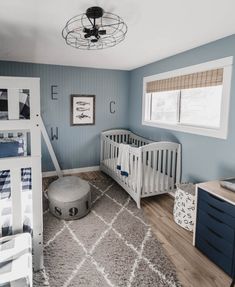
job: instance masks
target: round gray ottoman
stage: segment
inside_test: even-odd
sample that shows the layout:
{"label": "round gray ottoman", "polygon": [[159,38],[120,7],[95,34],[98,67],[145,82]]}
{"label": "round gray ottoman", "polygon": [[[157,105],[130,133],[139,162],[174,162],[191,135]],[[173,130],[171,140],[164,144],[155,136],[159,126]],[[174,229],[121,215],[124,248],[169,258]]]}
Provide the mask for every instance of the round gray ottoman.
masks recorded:
{"label": "round gray ottoman", "polygon": [[78,177],[74,176],[68,176],[60,178],[53,182],[49,185],[47,193],[49,202],[49,209],[52,214],[61,219],[68,220],[72,220],[80,218],[86,215],[90,211],[91,203],[91,198],[90,185],[84,180]]}

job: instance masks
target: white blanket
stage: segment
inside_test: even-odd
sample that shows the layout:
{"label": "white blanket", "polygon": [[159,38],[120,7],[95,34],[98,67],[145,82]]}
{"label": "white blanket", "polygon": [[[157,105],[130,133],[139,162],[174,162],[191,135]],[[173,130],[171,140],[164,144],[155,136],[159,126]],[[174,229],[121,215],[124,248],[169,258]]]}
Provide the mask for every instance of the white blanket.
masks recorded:
{"label": "white blanket", "polygon": [[119,150],[117,162],[117,169],[119,169],[121,171],[121,175],[128,176],[130,172],[129,169],[129,158],[130,146],[127,144],[122,144],[122,142],[119,146]]}

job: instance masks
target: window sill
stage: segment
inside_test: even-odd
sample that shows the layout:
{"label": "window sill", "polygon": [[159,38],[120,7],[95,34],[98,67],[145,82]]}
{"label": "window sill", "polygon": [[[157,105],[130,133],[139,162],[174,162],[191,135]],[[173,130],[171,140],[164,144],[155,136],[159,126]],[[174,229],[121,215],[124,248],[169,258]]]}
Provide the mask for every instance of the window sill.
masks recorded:
{"label": "window sill", "polygon": [[171,124],[160,122],[142,121],[142,125],[147,126],[155,127],[158,128],[171,130],[188,133],[205,136],[223,139],[227,139],[227,129],[225,128],[217,128],[219,129],[213,128],[209,128],[193,126],[180,124]]}

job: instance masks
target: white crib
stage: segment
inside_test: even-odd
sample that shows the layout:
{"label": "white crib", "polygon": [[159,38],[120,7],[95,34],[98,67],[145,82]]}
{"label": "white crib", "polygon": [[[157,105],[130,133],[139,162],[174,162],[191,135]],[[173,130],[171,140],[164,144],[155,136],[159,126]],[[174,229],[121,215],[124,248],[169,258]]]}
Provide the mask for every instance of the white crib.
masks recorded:
{"label": "white crib", "polygon": [[[180,182],[181,172],[181,144],[170,142],[154,142],[136,135],[128,130],[116,129],[102,132],[101,137],[101,155],[100,166],[101,170],[110,176],[122,186],[137,203],[138,208],[140,208],[140,202],[141,198],[170,192],[175,190],[176,184]],[[120,143],[128,144],[131,145],[129,155],[129,170],[130,172],[128,176],[123,176],[117,168],[117,162]]]}

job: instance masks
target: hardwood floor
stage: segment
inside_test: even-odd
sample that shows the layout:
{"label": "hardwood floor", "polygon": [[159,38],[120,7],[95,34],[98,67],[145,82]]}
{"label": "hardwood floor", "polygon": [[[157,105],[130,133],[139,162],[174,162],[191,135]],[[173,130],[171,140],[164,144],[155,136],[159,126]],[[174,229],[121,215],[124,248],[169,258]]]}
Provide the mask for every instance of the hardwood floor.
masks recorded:
{"label": "hardwood floor", "polygon": [[[157,238],[162,244],[176,268],[179,280],[180,280],[184,287],[229,287],[232,281],[230,277],[226,275],[223,271],[214,264],[192,245],[192,239],[193,237],[192,233],[185,230],[176,224],[173,219],[173,209],[174,199],[169,195],[161,195],[153,197],[146,198],[141,201],[141,206],[148,218],[154,232]],[[80,173],[79,176],[85,180],[100,179],[104,179],[108,177],[101,172],[97,171],[96,172]],[[53,181],[53,178],[44,179],[44,189],[50,181]]]}
{"label": "hardwood floor", "polygon": [[173,219],[173,207],[174,201],[172,197],[168,195],[160,195],[155,197],[147,198],[142,200],[142,207],[152,226],[153,231],[158,239],[162,244],[176,268],[178,276],[183,286],[188,287],[225,287],[230,286],[232,279],[208,259],[198,250],[192,245],[192,233],[185,230],[176,224]]}

